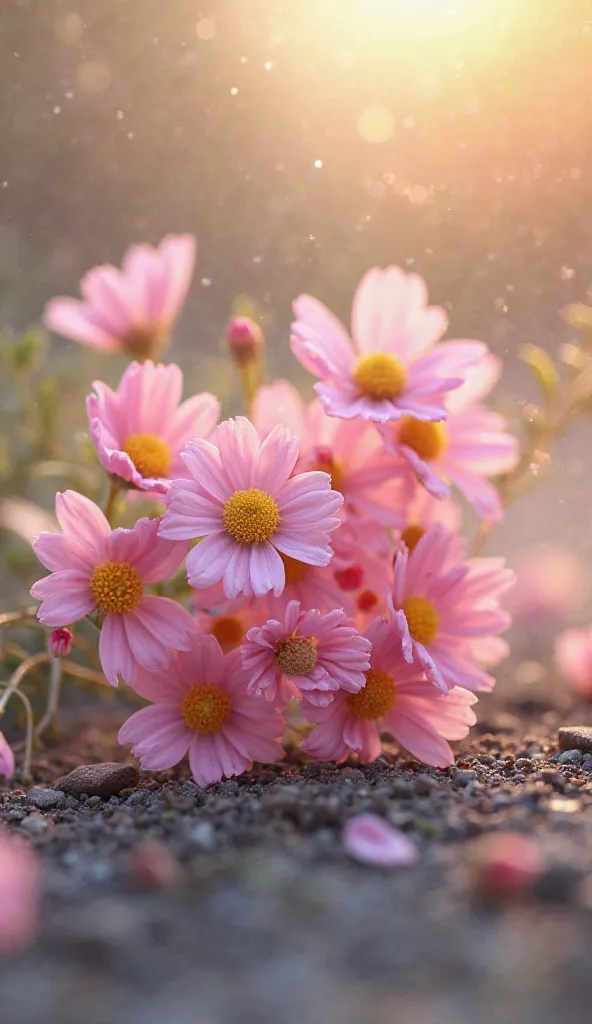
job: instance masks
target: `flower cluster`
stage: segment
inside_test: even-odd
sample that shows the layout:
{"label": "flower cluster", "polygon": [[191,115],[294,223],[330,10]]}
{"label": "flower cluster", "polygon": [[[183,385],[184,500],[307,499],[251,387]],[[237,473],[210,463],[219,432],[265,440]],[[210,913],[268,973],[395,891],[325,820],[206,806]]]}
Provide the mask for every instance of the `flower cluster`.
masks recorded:
{"label": "flower cluster", "polygon": [[[38,619],[69,643],[49,642],[55,656],[70,651],[73,623],[87,616],[98,629],[98,651],[105,679],[114,686],[123,681],[148,702],[121,727],[120,736],[147,769],[167,770],[188,754],[192,775],[201,786],[243,772],[254,761],[270,763],[281,758],[287,705],[298,700],[304,722],[302,750],[318,759],[339,761],[354,753],[364,763],[378,758],[385,733],[412,755],[433,766],[446,767],[454,758],[448,741],[464,738],[475,721],[475,693],[494,686],[487,669],[507,653],[502,634],[510,618],[498,605],[513,576],[500,558],[467,558],[455,487],[484,521],[499,521],[503,508],[491,478],[513,469],[518,450],[501,417],[480,404],[499,376],[500,364],[481,341],[440,341],[447,325],[444,310],[428,305],[424,281],[395,267],[375,268],[364,277],[354,296],[351,334],[322,303],[305,294],[295,300],[291,344],[296,359],[317,378],[315,400],[308,405],[287,380],[260,385],[261,330],[251,321],[232,323],[226,337],[246,389],[250,416],[220,421],[220,405],[207,391],[182,401],[183,377],[179,366],[157,362],[189,287],[195,252],[193,239],[168,237],[157,249],[137,245],[126,255],[122,269],[97,267],[82,280],[83,302],[57,298],[46,309],[47,326],[102,351],[120,351],[133,359],[115,391],[96,380],[87,399],[88,430],[110,491],[104,510],[84,495],[69,490],[56,496],[56,514],[62,532],[41,532],[33,545],[48,574],[30,589],[39,602]],[[135,495],[151,502],[152,514],[134,520]],[[113,525],[125,495],[128,526]]]}

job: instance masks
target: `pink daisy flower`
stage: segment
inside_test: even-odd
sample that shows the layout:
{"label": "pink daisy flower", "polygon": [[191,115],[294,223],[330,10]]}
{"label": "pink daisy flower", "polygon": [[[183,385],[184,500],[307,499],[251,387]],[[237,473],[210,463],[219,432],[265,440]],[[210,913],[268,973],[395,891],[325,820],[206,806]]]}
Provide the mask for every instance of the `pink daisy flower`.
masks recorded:
{"label": "pink daisy flower", "polygon": [[555,644],[555,659],[560,670],[567,681],[584,696],[589,699],[592,697],[592,628],[586,629],[574,629],[566,630],[557,637]]}
{"label": "pink daisy flower", "polygon": [[400,635],[395,623],[377,617],[365,632],[372,645],[371,665],[363,688],[353,695],[338,690],[332,703],[324,707],[315,706],[306,698],[302,706],[303,715],[317,726],[302,745],[302,749],[317,759],[324,761],[341,761],[351,752],[357,753],[362,763],[371,763],[382,753],[381,734],[388,733],[411,754],[427,764],[443,768],[453,763],[453,754],[447,741],[464,738],[476,719],[471,707],[478,699],[471,693],[456,686],[443,696],[424,678],[420,665],[407,663],[402,654]]}
{"label": "pink daisy flower", "polygon": [[342,518],[371,518],[376,522],[391,527],[404,525],[405,511],[416,488],[414,479],[405,460],[388,452],[380,436],[373,425],[334,418],[326,414],[320,401],[315,400],[307,406],[295,388],[286,381],[280,380],[259,390],[254,403],[253,420],[256,426],[262,425],[262,433],[266,433],[273,421],[289,426],[299,438],[300,444],[299,470],[320,470],[330,473],[332,487],[344,495]]}
{"label": "pink daisy flower", "polygon": [[48,303],[42,319],[47,328],[92,348],[106,352],[121,352],[133,358],[153,356],[162,349],[183,305],[194,269],[196,246],[195,239],[190,235],[170,236],[164,238],[157,248],[147,245],[133,245],[124,256],[122,270],[110,265],[98,266],[87,273],[81,281],[82,301],[64,297],[55,298]]}
{"label": "pink daisy flower", "polygon": [[446,314],[440,307],[428,307],[425,282],[418,275],[408,275],[395,266],[386,269],[374,268],[363,277],[354,297],[352,316],[352,338],[333,314],[320,301],[303,294],[292,304],[296,320],[292,327],[291,349],[302,365],[322,381],[314,387],[328,415],[348,419],[358,417],[380,423],[397,420],[406,415],[429,421],[441,420],[446,416],[445,393],[460,386],[466,378],[466,369],[484,356],[486,345],[472,341],[450,341],[434,347],[446,330]]}
{"label": "pink daisy flower", "polygon": [[7,779],[13,778],[15,771],[15,760],[13,751],[4,736],[0,731],[0,775]]}
{"label": "pink daisy flower", "polygon": [[283,622],[271,619],[261,627],[252,627],[247,634],[247,642],[241,647],[242,663],[249,676],[248,691],[253,694],[262,694],[269,700],[285,706],[293,696],[301,699],[304,694],[310,703],[324,705],[333,700],[334,692],[341,687],[351,693],[357,692],[364,683],[364,673],[370,665],[369,657],[370,643],[358,633],[352,620],[339,608],[323,615],[318,610],[302,611],[299,602],[293,601],[287,606]]}
{"label": "pink daisy flower", "polygon": [[312,565],[326,566],[332,557],[329,535],[340,523],[335,514],[343,502],[342,496],[331,488],[327,473],[313,472],[292,475],[299,453],[298,440],[285,428],[277,426],[262,443],[254,426],[243,416],[223,423],[216,429],[215,444],[200,439],[188,442],[182,455],[191,479],[173,481],[169,492],[167,513],[160,527],[160,535],[172,539],[205,538],[188,553],[187,564],[189,584],[197,588],[210,587],[221,579],[226,597],[233,598],[242,593],[248,596],[263,596],[272,590],[279,596],[285,587],[285,570],[280,553]]}
{"label": "pink daisy flower", "polygon": [[242,596],[232,599],[225,598],[221,581],[210,588],[193,591],[193,604],[196,610],[198,630],[204,634],[210,634],[216,638],[225,653],[239,646],[244,640],[247,630],[261,618],[259,609],[261,602]]}
{"label": "pink daisy flower", "polygon": [[165,770],[175,765],[188,753],[191,771],[196,782],[202,786],[242,773],[251,767],[254,760],[272,764],[282,756],[282,750],[277,741],[283,735],[283,724],[279,713],[267,702],[247,693],[248,676],[242,668],[238,650],[224,656],[216,638],[195,633],[191,636],[189,650],[173,656],[168,672],[160,674],[139,673],[135,689],[153,704],[134,713],[119,731],[119,743],[129,744],[145,769]]}
{"label": "pink daisy flower", "polygon": [[145,595],[145,586],[168,579],[179,567],[185,555],[186,545],[182,542],[172,542],[158,536],[159,520],[139,519],[131,530],[120,528],[112,530],[101,510],[90,500],[72,490],[56,496],[56,513],[63,533],[41,533],[32,544],[38,558],[52,573],[31,587],[30,595],[42,601],[36,617],[46,626],[57,627],[72,623],[97,610],[102,623],[99,644],[99,654],[103,671],[109,683],[116,687],[119,675],[132,686],[138,666],[153,671],[166,668],[169,662],[169,650],[187,649],[190,635],[196,628],[191,615],[177,603],[167,598]]}
{"label": "pink daisy flower", "polygon": [[503,518],[503,511],[497,490],[488,478],[510,471],[515,465],[519,456],[518,441],[506,432],[506,419],[480,405],[478,400],[489,392],[500,376],[502,365],[498,357],[488,354],[477,367],[471,369],[464,385],[446,398],[447,414],[445,422],[428,423],[418,416],[405,416],[397,422],[380,428],[387,447],[405,457],[419,480],[434,497],[442,499],[450,497],[451,485],[455,485],[482,518],[496,523]]}
{"label": "pink daisy flower", "polygon": [[187,475],[180,451],[189,438],[208,436],[219,421],[220,403],[211,393],[201,393],[180,404],[183,382],[182,370],[176,364],[158,365],[149,360],[142,364],[133,361],[124,373],[116,392],[100,381],[93,382],[95,393],[87,396],[87,409],[91,436],[101,463],[108,473],[115,475],[140,490],[166,492],[171,479]]}
{"label": "pink daisy flower", "polygon": [[[420,539],[432,525],[439,523],[449,531],[457,534],[461,527],[462,515],[459,506],[451,499],[440,499],[433,497],[422,485],[417,485],[413,497],[406,510],[406,519],[404,527],[396,532],[396,538],[404,543],[411,553]],[[459,536],[459,551],[464,551],[465,546]]]}
{"label": "pink daisy flower", "polygon": [[395,556],[393,593],[388,595],[388,602],[401,636],[403,652],[408,659],[417,660],[425,672],[427,679],[445,693],[449,687],[458,685],[470,690],[491,690],[495,680],[475,664],[479,660],[492,665],[507,653],[506,645],[497,635],[508,627],[511,616],[499,608],[499,597],[513,584],[514,575],[501,558],[477,558],[464,562],[459,559],[458,538],[437,524],[430,528],[418,542],[411,555],[404,546]]}

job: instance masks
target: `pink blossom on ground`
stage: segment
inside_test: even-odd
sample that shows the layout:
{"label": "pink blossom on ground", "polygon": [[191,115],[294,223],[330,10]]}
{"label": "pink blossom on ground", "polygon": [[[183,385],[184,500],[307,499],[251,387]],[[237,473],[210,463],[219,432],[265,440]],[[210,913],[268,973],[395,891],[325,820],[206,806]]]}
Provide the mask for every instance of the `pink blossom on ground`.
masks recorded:
{"label": "pink blossom on ground", "polygon": [[270,619],[263,626],[251,628],[247,634],[246,642],[241,648],[242,663],[249,676],[248,689],[250,693],[264,695],[266,699],[284,705],[293,697],[301,698],[304,694],[311,704],[325,705],[333,699],[333,693],[341,687],[351,693],[356,693],[365,683],[364,673],[370,666],[369,654],[371,646],[368,640],[360,635],[354,624],[340,608],[323,615],[317,610],[303,611],[298,600],[288,603],[283,621]]}
{"label": "pink blossom on ground", "polygon": [[0,776],[9,779],[14,776],[15,768],[15,760],[13,751],[2,732],[0,732]]}
{"label": "pink blossom on ground", "polygon": [[557,637],[555,643],[555,658],[560,671],[569,683],[582,694],[588,698],[592,698],[592,628],[585,629],[571,629],[564,632]]}
{"label": "pink blossom on ground", "polygon": [[51,654],[55,657],[67,657],[71,652],[73,644],[73,634],[71,630],[67,628],[58,628],[52,630],[48,639],[48,648]]}
{"label": "pink blossom on ground", "polygon": [[40,870],[37,858],[30,846],[23,841],[4,834],[0,836],[0,955],[9,955],[19,953],[32,943],[36,936],[38,925],[40,886]]}
{"label": "pink blossom on ground", "polygon": [[35,554],[52,574],[34,584],[29,593],[42,602],[37,614],[38,620],[49,627],[59,627],[76,621],[97,610],[103,618],[99,642],[99,655],[103,671],[109,683],[116,686],[120,675],[129,685],[133,685],[138,667],[153,670],[165,669],[169,661],[169,650],[186,650],[195,625],[192,616],[177,603],[167,598],[145,595],[145,587],[168,579],[180,566],[186,551],[186,543],[166,540],[158,535],[159,520],[139,519],[131,530],[120,528],[112,530],[102,511],[90,500],[71,490],[56,495],[56,512],[62,533],[41,533],[33,543]]}
{"label": "pink blossom on ground", "polygon": [[125,370],[116,392],[100,381],[93,382],[94,394],[87,396],[87,410],[91,437],[101,463],[106,470],[138,489],[166,493],[171,479],[188,476],[180,451],[190,438],[207,437],[217,425],[221,405],[214,395],[203,392],[181,403],[183,375],[177,364],[157,365],[148,360],[142,364],[134,362]]}
{"label": "pink blossom on ground", "polygon": [[89,271],[81,281],[82,301],[64,297],[53,298],[46,306],[42,320],[47,328],[92,348],[106,352],[121,352],[129,356],[140,358],[153,355],[164,345],[184,303],[194,269],[196,246],[195,239],[190,235],[166,236],[157,248],[147,245],[134,245],[126,253],[121,270],[111,265],[98,266]]}
{"label": "pink blossom on ground", "polygon": [[489,353],[475,366],[468,369],[466,383],[446,397],[447,412],[445,422],[426,423],[416,416],[409,416],[382,427],[381,432],[388,448],[406,459],[419,480],[434,497],[444,500],[450,496],[452,485],[456,486],[482,519],[498,523],[504,515],[497,490],[488,478],[510,471],[519,459],[518,440],[506,432],[506,421],[502,416],[487,409],[478,402],[497,383],[502,367],[501,360]]}
{"label": "pink blossom on ground", "polygon": [[471,706],[477,699],[472,693],[457,687],[442,695],[425,679],[419,664],[409,664],[402,656],[400,634],[394,622],[377,617],[365,632],[372,644],[371,663],[364,687],[357,694],[349,694],[342,690],[335,693],[333,702],[325,707],[314,706],[306,698],[302,705],[303,715],[310,721],[316,723],[316,727],[302,745],[302,749],[317,759],[341,761],[351,752],[357,753],[362,763],[371,763],[381,754],[381,734],[386,731],[411,754],[428,764],[443,768],[453,763],[453,754],[447,741],[464,738],[476,720]]}
{"label": "pink blossom on ground", "polygon": [[321,472],[293,473],[299,454],[298,439],[279,425],[262,441],[254,426],[244,416],[223,422],[217,429],[214,443],[197,439],[187,444],[182,455],[191,479],[174,481],[169,492],[168,511],[160,527],[160,536],[174,539],[204,538],[188,553],[187,564],[189,584],[197,588],[210,587],[221,579],[226,597],[233,598],[241,594],[260,597],[271,591],[278,597],[285,587],[286,576],[281,554],[311,565],[327,566],[331,559],[330,534],[341,522],[336,515],[343,502],[342,496],[331,488],[328,474]]}
{"label": "pink blossom on ground", "polygon": [[586,574],[580,559],[570,549],[557,546],[543,544],[530,547],[518,561],[516,567],[516,583],[507,596],[505,604],[519,623],[547,625],[565,620],[578,613],[584,604],[588,590]]}
{"label": "pink blossom on ground", "polygon": [[406,275],[399,267],[373,268],[364,276],[355,293],[352,314],[352,338],[338,320],[322,303],[308,295],[302,295],[292,304],[296,320],[292,327],[291,350],[305,368],[322,380],[314,388],[329,415],[347,419],[359,416],[381,424],[408,415],[431,421],[441,420],[447,413],[444,401],[447,392],[460,386],[465,380],[467,368],[479,361],[486,354],[486,345],[473,341],[449,341],[436,346],[447,326],[445,311],[439,307],[428,307],[425,282],[415,274]]}
{"label": "pink blossom on ground", "polygon": [[365,813],[353,816],[347,821],[343,835],[344,849],[353,859],[363,864],[387,869],[412,865],[418,861],[419,855],[416,847],[408,837],[375,814]]}
{"label": "pink blossom on ground", "polygon": [[277,761],[283,751],[277,742],[283,732],[282,718],[270,703],[247,693],[248,674],[243,670],[238,650],[224,656],[216,638],[193,633],[189,650],[173,656],[168,671],[158,674],[139,673],[135,689],[152,703],[134,714],[125,722],[119,733],[119,743],[129,744],[145,769],[165,770],[175,765],[188,753],[191,770],[196,782],[202,786],[243,773],[255,760],[268,763]]}
{"label": "pink blossom on ground", "polygon": [[406,657],[416,659],[425,672],[427,678],[444,692],[450,687],[459,686],[472,690],[491,690],[495,680],[481,669],[477,663],[494,664],[507,654],[507,644],[497,636],[509,626],[512,617],[499,606],[499,597],[513,585],[514,575],[501,558],[477,558],[466,561],[458,560],[458,538],[437,523],[420,539],[410,555],[405,547],[399,550],[395,558],[393,591],[388,600],[396,626],[400,631],[403,651]]}
{"label": "pink blossom on ground", "polygon": [[491,901],[519,899],[531,893],[534,885],[542,876],[546,869],[546,859],[537,843],[531,837],[514,832],[500,832],[480,838],[474,850],[473,870],[475,885],[480,895]]}

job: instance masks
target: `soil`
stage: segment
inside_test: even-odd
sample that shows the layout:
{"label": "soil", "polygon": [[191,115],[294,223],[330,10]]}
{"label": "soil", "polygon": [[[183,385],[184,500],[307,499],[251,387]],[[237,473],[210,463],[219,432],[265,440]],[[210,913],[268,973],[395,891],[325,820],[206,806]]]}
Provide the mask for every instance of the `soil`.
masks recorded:
{"label": "soil", "polygon": [[[566,691],[513,687],[481,701],[481,723],[466,742],[457,745],[456,766],[444,771],[424,767],[392,748],[373,766],[311,764],[295,750],[282,763],[203,790],[191,780],[186,765],[167,773],[139,773],[138,783],[111,797],[38,794],[16,786],[1,791],[0,828],[26,835],[46,866],[41,931],[32,949],[0,964],[0,1003],[2,1024],[231,1024],[476,1024],[551,1024],[584,1012],[592,1001],[592,757],[559,750],[558,727],[592,724],[592,707],[577,706]],[[475,849],[485,833],[515,829],[533,836],[549,862],[545,874],[524,899],[485,904],[474,883]],[[121,715],[111,707],[65,718],[59,741],[39,754],[34,767],[34,786],[46,788],[78,765],[127,760],[115,738]],[[382,871],[353,863],[343,849],[342,828],[349,815],[372,810],[405,831],[421,851],[418,865],[404,870]]]}

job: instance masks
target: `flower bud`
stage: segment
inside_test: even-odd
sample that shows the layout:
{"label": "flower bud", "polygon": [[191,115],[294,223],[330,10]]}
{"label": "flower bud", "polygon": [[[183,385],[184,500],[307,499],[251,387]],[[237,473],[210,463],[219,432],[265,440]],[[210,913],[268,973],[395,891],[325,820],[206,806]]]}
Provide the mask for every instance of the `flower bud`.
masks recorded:
{"label": "flower bud", "polygon": [[48,640],[48,647],[51,654],[55,657],[64,657],[70,654],[73,644],[73,635],[71,629],[65,628],[57,628],[52,630]]}
{"label": "flower bud", "polygon": [[0,776],[3,776],[7,779],[14,777],[15,767],[15,763],[14,754],[10,746],[6,740],[2,732],[0,732]]}
{"label": "flower bud", "polygon": [[233,358],[240,367],[257,359],[264,340],[261,328],[251,319],[247,317],[234,317],[229,322],[226,329],[226,339]]}
{"label": "flower bud", "polygon": [[511,832],[501,832],[486,836],[477,845],[474,867],[475,882],[477,890],[483,899],[494,902],[505,900],[517,900],[531,893],[534,885],[544,873],[546,865],[545,858],[536,843],[528,836]]}

